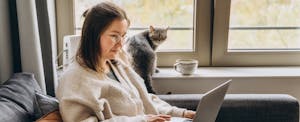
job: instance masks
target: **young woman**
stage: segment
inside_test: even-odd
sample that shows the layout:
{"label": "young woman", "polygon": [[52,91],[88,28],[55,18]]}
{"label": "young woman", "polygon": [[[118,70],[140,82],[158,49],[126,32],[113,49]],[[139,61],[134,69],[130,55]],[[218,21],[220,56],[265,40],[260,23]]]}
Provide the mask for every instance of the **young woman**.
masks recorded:
{"label": "young woman", "polygon": [[169,121],[171,116],[192,118],[196,112],[172,106],[161,100],[156,96],[152,94],[148,94],[142,79],[127,65],[122,57],[124,57],[122,50],[123,41],[130,23],[125,12],[120,8],[112,3],[108,2],[104,2],[96,5],[84,13],[85,19],[83,26],[80,45],[79,49],[76,55],[76,59],[68,68],[61,78],[57,91],[57,97],[60,103],[59,106],[62,117],[65,122],[74,122],[78,121],[91,122],[105,121],[124,122],[160,122]]}

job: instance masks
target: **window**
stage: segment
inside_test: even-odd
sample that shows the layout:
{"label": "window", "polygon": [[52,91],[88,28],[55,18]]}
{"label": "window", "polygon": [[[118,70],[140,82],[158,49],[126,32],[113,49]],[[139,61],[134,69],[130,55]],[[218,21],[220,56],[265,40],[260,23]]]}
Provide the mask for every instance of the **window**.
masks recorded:
{"label": "window", "polygon": [[213,65],[231,66],[235,65],[239,66],[264,65],[300,65],[300,52],[300,1],[298,0],[218,0],[216,3],[215,12],[213,48]]}
{"label": "window", "polygon": [[[157,26],[165,28],[169,26],[168,35],[167,41],[160,46],[159,47],[158,51],[172,52],[177,51],[194,51],[193,29],[194,1],[192,0],[121,0],[123,1],[117,0],[111,0],[120,6],[125,9],[131,21],[131,26],[129,29],[129,37],[131,33],[132,34],[138,33],[149,28],[150,25]],[[74,11],[75,15],[75,24],[76,34],[80,34],[82,23],[83,25],[83,20],[81,16],[84,11],[94,5],[104,0],[74,0],[75,7]]]}
{"label": "window", "polygon": [[[199,66],[277,66],[300,65],[300,0],[110,0],[123,7],[128,14],[132,22],[129,32],[135,33],[148,28],[149,25],[166,27],[169,26],[168,39],[164,44],[160,46],[158,54],[158,66],[173,66],[176,59],[185,58],[191,58],[199,60]],[[85,9],[99,2],[99,0],[66,0],[57,2],[58,19],[58,23],[66,23],[58,25],[59,35],[74,34],[79,34],[82,23],[81,15]],[[60,35],[58,40],[62,40]],[[64,27],[71,24],[72,26]]]}
{"label": "window", "polygon": [[[209,50],[210,31],[211,25],[210,16],[211,4],[210,0],[204,0],[200,1],[194,0],[109,0],[125,9],[131,21],[131,26],[129,30],[129,34],[133,34],[148,29],[151,24],[155,27],[169,27],[167,41],[160,46],[158,50],[158,66],[172,66],[176,59],[183,58],[193,58],[199,60],[199,65],[209,65],[210,60],[209,55],[210,48]],[[65,22],[69,21],[73,21],[73,31],[68,33],[75,34],[80,34],[82,23],[83,25],[83,19],[81,16],[84,11],[88,8],[104,0],[67,0],[67,2],[61,2],[57,3],[58,9],[63,7],[68,6],[66,11],[72,11],[72,19],[66,17],[62,15],[58,17],[58,21]],[[201,21],[196,22],[197,18],[202,18]]]}
{"label": "window", "polygon": [[300,48],[300,13],[300,0],[237,0],[231,0],[230,18],[228,40],[228,49],[284,49],[282,50],[291,49],[295,49]]}

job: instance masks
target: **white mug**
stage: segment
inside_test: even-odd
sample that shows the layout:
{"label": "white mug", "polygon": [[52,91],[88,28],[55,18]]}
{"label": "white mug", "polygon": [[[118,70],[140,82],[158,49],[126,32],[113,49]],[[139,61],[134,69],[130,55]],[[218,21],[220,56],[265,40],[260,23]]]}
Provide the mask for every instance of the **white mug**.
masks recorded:
{"label": "white mug", "polygon": [[175,71],[176,71],[184,75],[190,75],[194,73],[197,69],[198,65],[198,60],[192,59],[177,59],[175,65],[174,63],[174,67]]}

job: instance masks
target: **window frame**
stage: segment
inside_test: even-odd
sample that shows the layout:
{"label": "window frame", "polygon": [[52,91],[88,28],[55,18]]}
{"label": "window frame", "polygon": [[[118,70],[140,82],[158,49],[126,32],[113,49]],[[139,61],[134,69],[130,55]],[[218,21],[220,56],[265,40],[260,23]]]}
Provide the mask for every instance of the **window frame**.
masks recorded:
{"label": "window frame", "polygon": [[[195,9],[194,10],[194,31],[193,35],[194,41],[194,51],[182,51],[174,52],[172,49],[172,52],[157,52],[158,60],[157,65],[161,67],[165,67],[165,66],[169,67],[174,65],[176,59],[191,58],[199,60],[199,66],[209,66],[211,61],[211,48],[210,38],[211,28],[211,8],[212,0],[194,0]],[[56,1],[57,24],[58,36],[58,52],[61,52],[63,47],[63,35],[74,35],[76,31],[75,25],[74,6],[74,0],[64,0],[62,1]]]}
{"label": "window frame", "polygon": [[212,4],[211,0],[194,0],[194,29],[193,37],[194,39],[194,51],[192,52],[182,52],[184,51],[176,52],[158,52],[158,66],[171,66],[175,63],[176,59],[197,59],[199,63],[199,66],[209,66],[211,61],[210,58],[211,53],[210,48],[211,43],[210,45],[211,22],[211,4]]}
{"label": "window frame", "polygon": [[228,50],[228,36],[229,28],[230,10],[231,0],[216,0],[215,3],[213,34],[213,38],[212,59],[212,66],[293,66],[300,65],[300,50]]}

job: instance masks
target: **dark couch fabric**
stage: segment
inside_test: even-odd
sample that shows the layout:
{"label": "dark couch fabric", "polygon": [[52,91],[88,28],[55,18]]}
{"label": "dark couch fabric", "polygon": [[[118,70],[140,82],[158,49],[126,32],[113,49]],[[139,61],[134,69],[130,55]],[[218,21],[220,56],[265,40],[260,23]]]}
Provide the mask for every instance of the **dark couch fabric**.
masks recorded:
{"label": "dark couch fabric", "polygon": [[[289,95],[281,94],[229,94],[231,95],[226,95],[225,99],[217,118],[216,122],[299,122],[299,105],[297,100],[293,97]],[[0,122],[31,122],[46,114],[53,111],[58,110],[58,102],[55,98],[40,93],[40,88],[34,78],[33,74],[27,73],[18,73],[13,75],[10,79],[3,84],[0,85]],[[159,95],[160,98],[166,101],[172,105],[193,110],[197,108],[198,103],[202,96],[202,94],[174,94],[170,95]]]}
{"label": "dark couch fabric", "polygon": [[58,101],[54,98],[50,96],[44,95],[41,92],[41,90],[35,79],[33,74],[29,73],[16,73],[8,80],[3,84],[0,85],[0,122],[31,122],[46,114],[50,112],[58,109]]}
{"label": "dark couch fabric", "polygon": [[35,90],[40,90],[40,89],[37,83],[34,78],[33,74],[27,73],[18,73],[13,75],[10,79],[0,86],[0,121],[7,122],[18,122],[31,121],[32,119],[30,115],[34,113],[34,104],[35,94]]}
{"label": "dark couch fabric", "polygon": [[58,105],[58,100],[55,98],[51,96],[42,94],[42,93],[37,92],[35,93],[36,99],[36,105],[37,103],[35,110],[34,118],[37,119],[38,119],[43,116],[46,115],[51,112],[58,110],[59,106]]}
{"label": "dark couch fabric", "polygon": [[[225,98],[218,115],[216,122],[299,122],[299,105],[297,99],[289,95],[283,94],[230,94],[225,96]],[[203,95],[201,94],[178,94],[176,95],[159,95],[160,98],[166,101],[172,105],[189,109],[194,110],[196,109],[199,101]]]}

